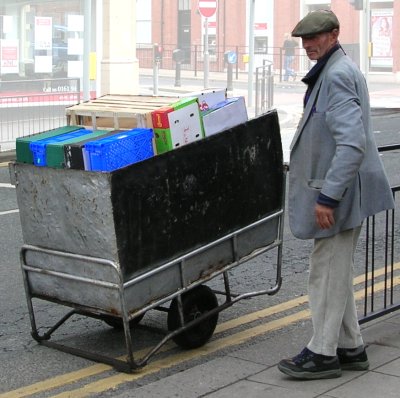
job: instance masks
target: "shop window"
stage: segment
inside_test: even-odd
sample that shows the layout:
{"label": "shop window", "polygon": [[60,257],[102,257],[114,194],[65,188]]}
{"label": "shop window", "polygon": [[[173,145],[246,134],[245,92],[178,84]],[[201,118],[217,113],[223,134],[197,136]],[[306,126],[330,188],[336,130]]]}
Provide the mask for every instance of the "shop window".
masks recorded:
{"label": "shop window", "polygon": [[216,35],[214,34],[209,34],[208,37],[208,47],[209,53],[211,56],[215,56],[216,54]]}

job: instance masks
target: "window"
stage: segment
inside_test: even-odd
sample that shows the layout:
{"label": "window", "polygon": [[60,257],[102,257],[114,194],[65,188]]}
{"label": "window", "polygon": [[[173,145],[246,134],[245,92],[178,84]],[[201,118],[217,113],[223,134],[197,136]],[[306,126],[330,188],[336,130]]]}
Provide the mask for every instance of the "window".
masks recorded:
{"label": "window", "polygon": [[191,0],[179,0],[178,5],[178,10],[182,11],[186,10],[190,10],[191,8]]}
{"label": "window", "polygon": [[266,36],[258,36],[254,38],[254,52],[257,53],[262,53],[266,54],[268,51],[268,37]]}

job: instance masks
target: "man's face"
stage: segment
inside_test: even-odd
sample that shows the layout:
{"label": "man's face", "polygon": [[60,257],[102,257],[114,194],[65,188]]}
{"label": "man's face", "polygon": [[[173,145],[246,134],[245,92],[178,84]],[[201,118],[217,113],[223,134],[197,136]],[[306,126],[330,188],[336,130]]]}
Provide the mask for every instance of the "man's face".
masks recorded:
{"label": "man's face", "polygon": [[318,61],[322,57],[337,43],[338,35],[338,31],[339,30],[335,29],[331,32],[326,32],[308,36],[302,36],[302,45],[306,52],[309,59]]}

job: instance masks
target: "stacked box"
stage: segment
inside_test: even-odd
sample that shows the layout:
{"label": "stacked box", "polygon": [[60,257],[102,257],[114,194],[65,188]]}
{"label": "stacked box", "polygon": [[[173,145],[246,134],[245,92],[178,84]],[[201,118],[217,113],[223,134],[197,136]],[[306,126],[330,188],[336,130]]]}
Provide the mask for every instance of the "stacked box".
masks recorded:
{"label": "stacked box", "polygon": [[68,142],[79,141],[89,134],[93,134],[91,130],[81,129],[53,137],[30,143],[29,146],[33,155],[33,163],[37,166],[43,167],[48,166],[58,168],[62,168],[63,166],[64,158],[63,145]]}
{"label": "stacked box", "polygon": [[154,154],[152,142],[153,134],[152,129],[132,129],[109,137],[105,137],[98,140],[86,143],[84,147],[85,167],[86,170],[97,171],[112,171],[140,161],[152,157]]}
{"label": "stacked box", "polygon": [[202,113],[202,119],[205,136],[209,136],[231,128],[237,125],[244,123],[249,120],[246,107],[244,97],[232,97],[215,105],[208,110]]}
{"label": "stacked box", "polygon": [[82,129],[83,128],[78,126],[72,125],[74,126],[66,126],[54,129],[36,134],[28,136],[22,137],[16,139],[16,159],[18,162],[25,163],[34,164],[33,154],[30,148],[30,143],[58,136],[59,135]]}
{"label": "stacked box", "polygon": [[191,97],[196,97],[198,101],[200,111],[205,111],[209,109],[215,105],[227,99],[227,89],[208,89],[200,92],[193,92],[187,95]]}
{"label": "stacked box", "polygon": [[84,150],[84,145],[89,142],[93,141],[93,137],[101,138],[121,133],[121,130],[111,130],[113,131],[105,130],[99,130],[93,133],[92,137],[76,142],[68,143],[64,144],[64,151],[65,167],[70,169],[83,170],[85,169]]}
{"label": "stacked box", "polygon": [[154,132],[157,155],[201,139],[204,137],[203,129],[198,102],[196,97],[189,97],[180,100],[169,106],[161,108],[152,112],[152,121]]}

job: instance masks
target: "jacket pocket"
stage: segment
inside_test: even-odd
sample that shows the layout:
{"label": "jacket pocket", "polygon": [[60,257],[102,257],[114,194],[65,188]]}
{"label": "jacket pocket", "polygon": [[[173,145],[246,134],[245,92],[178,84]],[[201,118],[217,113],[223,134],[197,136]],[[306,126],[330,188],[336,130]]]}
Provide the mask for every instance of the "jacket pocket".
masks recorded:
{"label": "jacket pocket", "polygon": [[324,179],[310,179],[312,180],[308,180],[308,186],[311,188],[321,190],[323,185],[325,181]]}

